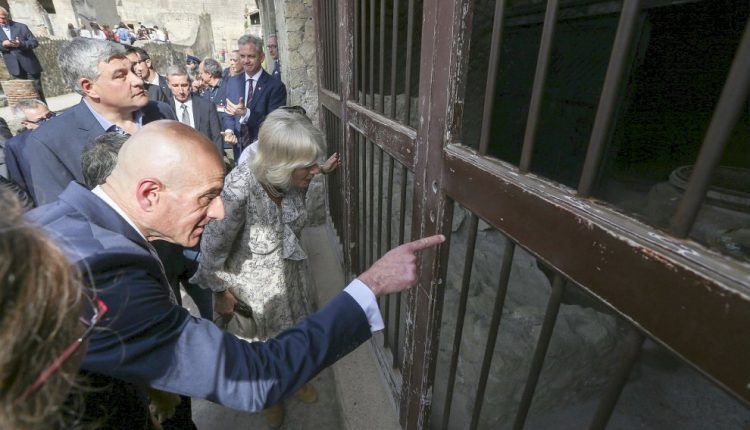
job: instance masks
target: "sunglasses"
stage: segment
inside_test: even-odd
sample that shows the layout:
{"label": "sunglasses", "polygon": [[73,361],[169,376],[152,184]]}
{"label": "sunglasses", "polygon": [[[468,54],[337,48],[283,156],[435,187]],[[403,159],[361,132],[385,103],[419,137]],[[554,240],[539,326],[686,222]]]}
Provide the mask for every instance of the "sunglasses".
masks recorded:
{"label": "sunglasses", "polygon": [[25,120],[22,122],[33,124],[40,124],[58,115],[55,112],[49,111],[46,115],[40,118],[35,121],[29,120]]}
{"label": "sunglasses", "polygon": [[107,305],[95,295],[92,297],[86,296],[89,300],[91,317],[81,316],[80,321],[86,328],[82,335],[76,339],[46,368],[42,371],[33,384],[29,386],[15,402],[17,404],[23,402],[32,394],[41,388],[54,373],[59,370],[65,361],[70,358],[85,340],[89,337],[108,309]]}

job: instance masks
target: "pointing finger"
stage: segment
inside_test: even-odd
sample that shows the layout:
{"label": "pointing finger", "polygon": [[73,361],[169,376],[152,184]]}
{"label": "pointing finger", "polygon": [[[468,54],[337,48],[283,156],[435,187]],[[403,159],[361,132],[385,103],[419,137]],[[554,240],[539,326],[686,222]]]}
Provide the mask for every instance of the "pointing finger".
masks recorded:
{"label": "pointing finger", "polygon": [[411,252],[415,252],[443,243],[446,239],[444,235],[440,234],[431,236],[419,239],[415,241],[407,243],[402,245],[407,251]]}

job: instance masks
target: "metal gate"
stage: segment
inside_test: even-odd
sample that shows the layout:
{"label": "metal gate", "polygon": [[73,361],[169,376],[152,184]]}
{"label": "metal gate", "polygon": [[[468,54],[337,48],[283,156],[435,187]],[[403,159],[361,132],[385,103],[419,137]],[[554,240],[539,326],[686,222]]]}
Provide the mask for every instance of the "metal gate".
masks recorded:
{"label": "metal gate", "polygon": [[[331,151],[341,151],[345,165],[328,180],[329,211],[342,244],[345,267],[350,276],[360,272],[396,243],[441,232],[450,238],[455,204],[467,212],[468,235],[452,343],[442,398],[433,396],[450,243],[420,255],[420,283],[407,294],[384,299],[381,304],[387,327],[377,348],[382,369],[390,383],[403,428],[449,427],[452,400],[480,220],[505,237],[492,311],[468,427],[478,428],[497,335],[502,331],[503,313],[514,253],[529,253],[550,278],[549,296],[512,424],[521,429],[528,417],[566,290],[580,289],[628,323],[623,347],[589,421],[591,428],[605,428],[645,339],[661,344],[737,398],[743,409],[750,399],[750,265],[744,255],[717,248],[698,237],[696,221],[711,195],[721,165],[732,151],[730,175],[750,167],[747,139],[737,144],[748,121],[748,88],[750,84],[750,32],[746,30],[747,10],[730,1],[706,2],[655,0],[446,1],[442,0],[315,0],[321,121]],[[654,45],[676,43],[659,17],[713,2],[708,19],[724,20],[721,10],[729,10],[727,32],[719,36],[732,43],[728,60],[717,59],[711,75],[722,76],[718,85],[699,83],[713,101],[698,139],[680,157],[691,158],[691,167],[672,172],[684,185],[664,222],[640,215],[610,199],[604,187],[623,183],[610,173],[618,168],[633,181],[641,168],[647,177],[656,165],[627,154],[631,145],[640,151],[659,129],[642,126],[647,97],[648,67],[658,70],[667,60],[655,61]],[[479,22],[490,23],[488,38],[479,33]],[[587,85],[571,89],[572,83],[585,78]],[[440,417],[430,412],[439,401]],[[588,61],[595,65],[580,69]]]}

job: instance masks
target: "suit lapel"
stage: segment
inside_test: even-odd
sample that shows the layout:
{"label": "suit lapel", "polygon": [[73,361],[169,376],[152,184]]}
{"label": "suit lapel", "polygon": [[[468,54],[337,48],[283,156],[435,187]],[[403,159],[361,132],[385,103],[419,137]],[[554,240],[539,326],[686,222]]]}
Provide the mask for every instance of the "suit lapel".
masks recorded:
{"label": "suit lapel", "polygon": [[266,82],[269,76],[264,70],[260,76],[256,85],[255,89],[253,93],[253,98],[250,106],[249,107],[252,111],[257,104],[258,104],[258,100],[262,97],[265,91]]}

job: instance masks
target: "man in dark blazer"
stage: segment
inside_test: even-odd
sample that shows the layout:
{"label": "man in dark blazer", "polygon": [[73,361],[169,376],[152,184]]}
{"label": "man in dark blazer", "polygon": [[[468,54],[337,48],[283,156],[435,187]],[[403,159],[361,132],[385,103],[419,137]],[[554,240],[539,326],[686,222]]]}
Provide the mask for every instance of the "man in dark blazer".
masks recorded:
{"label": "man in dark blazer", "polygon": [[143,79],[144,87],[148,93],[150,100],[164,102],[166,103],[171,96],[166,77],[158,74],[155,69],[148,53],[142,48],[129,45],[126,49],[126,55],[133,65],[134,73],[138,76]]}
{"label": "man in dark blazer", "polygon": [[187,72],[182,66],[174,65],[167,69],[167,79],[171,95],[168,101],[177,119],[200,132],[215,144],[218,152],[223,156],[223,139],[221,126],[216,108],[209,100],[193,95],[190,90],[190,84]]}
{"label": "man in dark blazer", "polygon": [[239,59],[244,68],[244,73],[231,78],[227,81],[227,101],[222,119],[222,124],[225,130],[224,137],[227,142],[233,145],[235,160],[239,159],[239,154],[257,138],[260,126],[268,114],[279,107],[286,105],[286,87],[280,80],[272,78],[262,67],[264,56],[262,39],[252,35],[244,35],[238,40],[239,54]]}
{"label": "man in dark blazer", "polygon": [[218,112],[223,112],[226,98],[226,80],[223,78],[221,66],[218,61],[211,58],[206,58],[198,65],[198,77],[205,83],[206,87],[200,95],[216,106]]}
{"label": "man in dark blazer", "polygon": [[[63,73],[69,80],[68,84],[83,96],[81,102],[48,122],[29,136],[27,145],[35,198],[38,206],[53,201],[67,186],[70,181],[84,182],[81,165],[81,156],[84,148],[98,136],[109,131],[132,134],[149,122],[160,119],[175,119],[174,115],[167,104],[150,101],[143,88],[143,81],[132,72],[131,63],[125,56],[123,45],[101,40],[76,38],[66,44],[60,51],[58,60]],[[91,76],[91,69],[98,71],[97,76]]]}
{"label": "man in dark blazer", "polygon": [[[176,304],[163,270],[148,241],[159,238],[188,247],[197,244],[205,225],[213,219],[223,219],[224,211],[221,195],[224,177],[223,163],[211,143],[195,130],[175,121],[159,121],[149,125],[128,140],[120,151],[117,165],[104,184],[90,191],[79,184],[71,183],[56,202],[30,212],[29,218],[45,228],[74,264],[86,275],[82,279],[96,287],[96,294],[109,308],[99,330],[94,330],[81,366],[82,370],[130,387],[131,391],[142,391],[146,387],[208,400],[239,410],[258,411],[295,393],[306,381],[369,338],[372,332],[384,327],[375,297],[403,290],[417,281],[415,252],[444,241],[441,235],[406,244],[390,251],[318,312],[266,342],[249,343],[221,330],[210,321],[191,317],[187,311]],[[100,423],[103,428],[136,428],[132,421]],[[96,414],[102,407],[92,408],[87,405],[86,413]],[[121,406],[127,403],[111,397],[108,402]],[[222,301],[224,307],[234,307],[230,301]],[[143,416],[135,410],[128,415]]]}
{"label": "man in dark blazer", "polygon": [[39,99],[46,102],[41,83],[42,66],[33,51],[38,45],[38,41],[25,24],[19,23],[12,20],[8,11],[4,8],[0,7],[0,50],[9,73],[15,79],[31,79],[39,96]]}

